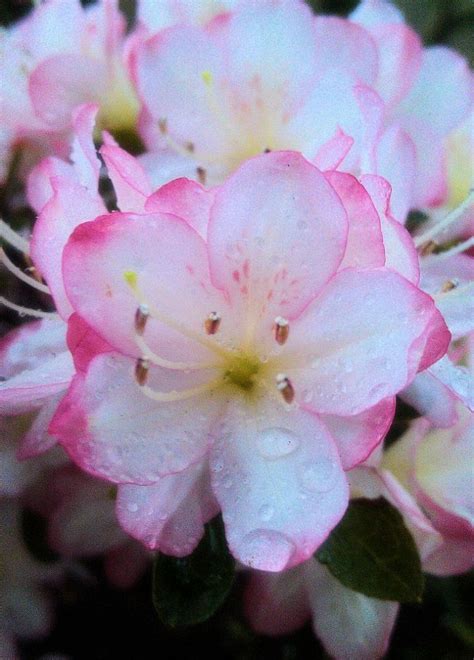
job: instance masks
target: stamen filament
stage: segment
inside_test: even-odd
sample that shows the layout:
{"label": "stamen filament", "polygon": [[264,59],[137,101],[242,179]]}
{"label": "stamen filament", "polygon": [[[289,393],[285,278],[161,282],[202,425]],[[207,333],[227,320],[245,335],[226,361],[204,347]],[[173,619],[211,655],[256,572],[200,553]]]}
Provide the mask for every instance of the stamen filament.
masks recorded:
{"label": "stamen filament", "polygon": [[439,234],[459,219],[474,201],[474,191],[470,191],[470,192],[466,199],[457,207],[447,214],[444,218],[429,229],[424,233],[414,239],[415,247],[419,247]]}
{"label": "stamen filament", "polygon": [[141,335],[137,334],[135,336],[135,342],[140,349],[144,357],[157,366],[173,370],[197,370],[209,368],[216,368],[222,365],[214,363],[190,363],[170,361],[161,357],[151,350]]}
{"label": "stamen filament", "polygon": [[22,316],[29,316],[35,318],[40,318],[59,319],[59,314],[52,312],[47,312],[40,310],[36,310],[18,305],[10,301],[2,296],[0,296],[0,304],[12,310],[18,312]]}
{"label": "stamen filament", "polygon": [[462,295],[467,292],[471,291],[474,295],[474,282],[470,282],[461,286],[456,286],[448,288],[445,288],[435,294],[431,294],[431,296],[435,301],[447,295],[455,296],[456,295]]}
{"label": "stamen filament", "polygon": [[452,248],[443,252],[436,254],[436,260],[438,261],[449,258],[455,255],[466,251],[474,246],[474,237],[472,237],[456,245]]}
{"label": "stamen filament", "polygon": [[9,271],[16,277],[20,280],[39,291],[47,294],[51,295],[48,286],[27,275],[11,261],[2,248],[0,248],[0,260],[7,269]]}
{"label": "stamen filament", "polygon": [[139,305],[146,306],[149,312],[151,317],[178,332],[184,336],[204,346],[210,350],[226,358],[232,355],[231,351],[225,348],[216,342],[209,340],[205,337],[190,329],[183,327],[182,324],[169,317],[147,302],[145,297],[138,285],[136,272],[130,271],[126,271],[124,275],[125,280],[129,285]]}
{"label": "stamen filament", "polygon": [[22,252],[29,255],[30,249],[29,242],[12,229],[7,223],[0,219],[0,236],[8,243],[13,247]]}
{"label": "stamen filament", "polygon": [[163,392],[157,391],[147,386],[143,386],[139,389],[150,399],[160,402],[171,402],[188,399],[203,393],[208,392],[223,384],[223,380],[216,380],[197,387],[179,391],[174,390],[169,392]]}

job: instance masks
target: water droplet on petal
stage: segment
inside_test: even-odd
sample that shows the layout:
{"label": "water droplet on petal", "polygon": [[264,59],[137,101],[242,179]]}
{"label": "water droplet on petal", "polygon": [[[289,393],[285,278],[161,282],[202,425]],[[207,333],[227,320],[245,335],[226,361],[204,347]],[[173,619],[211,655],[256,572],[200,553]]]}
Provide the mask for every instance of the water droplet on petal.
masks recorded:
{"label": "water droplet on petal", "polygon": [[254,530],[245,536],[242,543],[239,555],[240,560],[245,564],[253,568],[270,571],[281,571],[286,567],[295,550],[293,542],[282,533],[274,530]]}
{"label": "water droplet on petal", "polygon": [[274,509],[271,505],[267,504],[265,504],[260,507],[258,514],[259,516],[262,521],[268,521],[273,517],[274,513]]}
{"label": "water droplet on petal", "polygon": [[262,430],[258,433],[257,440],[257,448],[260,454],[265,458],[274,459],[280,458],[292,453],[299,447],[300,442],[298,436],[290,430],[278,427],[273,427]]}
{"label": "water droplet on petal", "polygon": [[135,503],[131,502],[127,504],[127,510],[130,512],[137,512],[138,510],[138,505]]}
{"label": "water droplet on petal", "polygon": [[316,462],[303,464],[300,474],[300,481],[302,488],[310,492],[326,492],[332,488],[338,476],[337,466],[333,461],[327,458],[324,458]]}

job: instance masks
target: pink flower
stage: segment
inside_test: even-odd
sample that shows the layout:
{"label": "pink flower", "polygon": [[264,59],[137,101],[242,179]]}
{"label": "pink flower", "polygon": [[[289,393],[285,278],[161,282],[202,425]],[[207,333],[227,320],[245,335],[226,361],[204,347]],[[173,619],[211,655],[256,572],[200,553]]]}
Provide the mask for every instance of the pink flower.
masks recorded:
{"label": "pink flower", "polygon": [[218,16],[205,26],[179,25],[164,30],[137,46],[131,58],[132,74],[142,102],[142,134],[149,148],[158,152],[144,156],[144,161],[153,173],[155,186],[182,175],[205,180],[210,184],[219,183],[243,161],[268,149],[292,149],[300,151],[323,169],[335,168],[344,158],[345,168],[357,169],[364,148],[368,154],[373,145],[383,103],[370,88],[377,72],[377,49],[366,29],[342,19],[315,17],[303,2],[239,2],[234,12]]}
{"label": "pink flower", "polygon": [[[186,180],[167,185],[146,201],[147,214],[113,213],[77,227],[65,248],[63,260],[64,285],[68,301],[94,334],[113,348],[106,353],[93,341],[50,429],[84,470],[120,484],[132,484],[129,513],[144,512],[150,501],[137,500],[139,487],[153,487],[164,521],[170,514],[164,501],[182,477],[182,497],[194,497],[195,487],[210,504],[199,508],[196,542],[216,499],[223,512],[231,551],[245,564],[276,572],[308,558],[344,513],[347,502],[347,483],[343,471],[363,461],[383,436],[392,418],[394,395],[445,352],[450,336],[430,297],[393,270],[383,267],[386,259],[380,221],[365,189],[351,175],[331,175],[328,180],[298,154],[280,151],[247,161],[222,187],[209,193]],[[210,201],[195,207],[190,190]],[[159,540],[148,531],[141,533],[153,548]],[[368,230],[365,244],[359,228],[363,218]],[[119,495],[123,521],[126,502]],[[208,468],[213,496],[209,496]]]}
{"label": "pink flower", "polygon": [[1,35],[0,47],[3,52],[0,68],[2,87],[0,116],[4,141],[12,147],[27,142],[29,150],[38,154],[57,153],[66,155],[73,108],[86,102],[96,102],[100,105],[99,124],[111,130],[134,129],[138,110],[138,103],[126,70],[127,48],[133,37],[125,38],[125,20],[118,10],[115,0],[103,0],[85,9],[78,0],[51,0],[40,4],[23,20]]}
{"label": "pink flower", "polygon": [[323,169],[338,168],[355,174],[376,173],[385,177],[394,187],[392,206],[395,217],[403,222],[410,208],[441,205],[446,196],[448,176],[445,165],[446,137],[464,122],[472,105],[472,78],[465,60],[446,47],[423,48],[419,37],[404,23],[402,15],[389,3],[370,0],[361,3],[349,19],[326,16],[313,17],[302,2],[240,2],[231,12],[219,16],[205,26],[180,25],[168,28],[136,46],[131,60],[132,74],[142,102],[142,134],[151,152],[143,158],[153,175],[155,185],[183,174],[211,184],[218,183],[247,158],[269,149],[297,149]]}
{"label": "pink flower", "polygon": [[[396,217],[403,221],[409,208],[435,207],[445,202],[452,173],[446,167],[446,159],[455,146],[448,144],[447,138],[459,128],[472,110],[474,97],[473,78],[466,61],[452,49],[439,45],[423,48],[419,37],[404,22],[403,16],[394,5],[384,0],[362,0],[349,18],[367,29],[377,47],[379,62],[377,75],[372,84],[385,103],[385,109],[383,125],[374,154],[373,170],[389,180],[394,189],[393,210]],[[412,177],[406,176],[410,167],[414,173]]]}
{"label": "pink flower", "polygon": [[449,429],[431,429],[426,420],[420,420],[414,423],[411,428],[401,439],[390,448],[383,458],[382,467],[394,474],[397,478],[414,497],[429,517],[434,527],[442,535],[443,543],[425,558],[423,566],[427,572],[439,575],[448,575],[468,571],[474,564],[474,500],[472,490],[472,458],[474,450],[474,415],[467,409],[458,404],[458,422]]}
{"label": "pink flower", "polygon": [[[436,429],[426,432],[430,425],[423,419],[417,420],[408,432],[381,457],[370,458],[377,468],[359,467],[349,473],[352,497],[377,497],[382,495],[400,510],[417,544],[424,571],[438,575],[451,575],[469,570],[473,564],[474,535],[471,460],[474,440],[472,413],[460,409],[460,423],[447,431]],[[251,575],[245,599],[247,617],[257,631],[268,635],[285,634],[299,627],[311,616],[314,630],[331,656],[337,660],[379,658],[385,655],[398,611],[398,603],[371,598],[346,588],[317,560],[311,559],[305,564],[276,575],[255,572]]]}

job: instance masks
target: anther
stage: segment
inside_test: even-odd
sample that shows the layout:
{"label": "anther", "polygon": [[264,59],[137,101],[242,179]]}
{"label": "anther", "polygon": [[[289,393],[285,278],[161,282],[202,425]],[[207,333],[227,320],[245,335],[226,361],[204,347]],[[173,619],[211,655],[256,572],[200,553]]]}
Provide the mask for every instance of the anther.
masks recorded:
{"label": "anther", "polygon": [[135,367],[135,378],[137,382],[140,386],[144,386],[147,382],[149,369],[149,363],[147,359],[143,358],[138,358]]}
{"label": "anther", "polygon": [[288,377],[283,374],[278,374],[276,377],[277,388],[280,392],[285,402],[289,404],[293,402],[295,394],[294,389]]}
{"label": "anther", "polygon": [[431,240],[429,240],[422,244],[419,249],[419,252],[421,256],[427,256],[431,254],[437,249],[438,245],[435,241]]}
{"label": "anther", "polygon": [[458,286],[460,281],[456,278],[452,278],[454,279],[450,279],[445,282],[444,283],[441,289],[441,293],[446,293],[452,290]]}
{"label": "anther", "polygon": [[271,149],[267,147],[267,148],[264,149],[263,153],[266,154],[271,153]]}
{"label": "anther", "polygon": [[194,153],[195,147],[194,143],[190,141],[188,141],[184,143],[184,147],[190,154]]}
{"label": "anther", "polygon": [[204,326],[207,334],[210,335],[216,334],[219,328],[221,321],[220,315],[216,312],[211,312],[205,321]]}
{"label": "anther", "polygon": [[196,169],[196,171],[199,183],[204,186],[205,185],[206,185],[207,176],[207,172],[205,168],[198,166]]}
{"label": "anther", "polygon": [[165,118],[162,118],[158,119],[158,125],[160,132],[164,135],[166,134],[168,130],[168,126],[167,119]]}
{"label": "anther", "polygon": [[277,343],[281,345],[285,344],[288,338],[289,334],[289,324],[288,320],[280,316],[275,318],[274,323],[273,330],[274,328],[275,339]]}
{"label": "anther", "polygon": [[143,336],[145,330],[146,324],[150,314],[147,304],[140,304],[136,311],[135,316],[135,330],[138,335]]}

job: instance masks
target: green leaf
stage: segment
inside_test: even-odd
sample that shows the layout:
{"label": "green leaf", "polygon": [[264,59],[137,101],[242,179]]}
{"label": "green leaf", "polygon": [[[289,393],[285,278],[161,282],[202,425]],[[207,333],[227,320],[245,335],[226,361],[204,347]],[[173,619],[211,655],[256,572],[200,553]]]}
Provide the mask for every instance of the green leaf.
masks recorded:
{"label": "green leaf", "polygon": [[326,564],[329,570],[344,586],[373,598],[403,602],[421,602],[424,584],[420,560],[414,540],[405,525],[401,513],[382,497],[377,499],[358,498],[351,501],[344,517],[316,553],[316,557],[321,563]]}
{"label": "green leaf", "polygon": [[227,546],[222,518],[218,517],[206,525],[205,534],[198,546],[192,554],[182,559],[159,553],[156,557],[153,570],[153,603],[162,623],[172,627],[179,627],[192,625],[208,620],[224,602],[232,586],[235,570],[235,560],[230,554]]}

